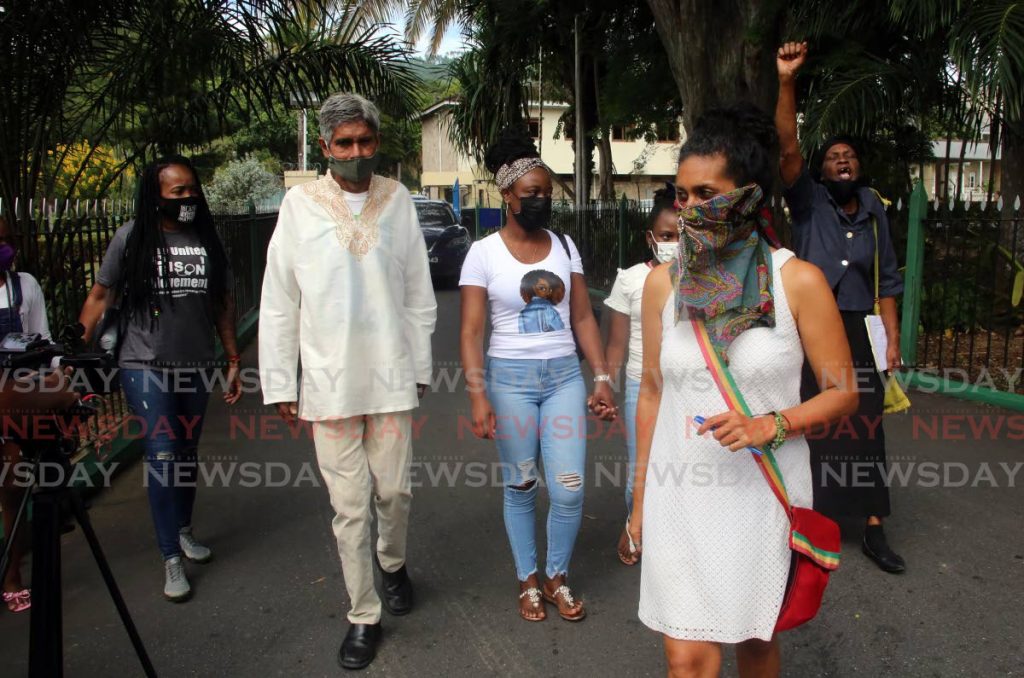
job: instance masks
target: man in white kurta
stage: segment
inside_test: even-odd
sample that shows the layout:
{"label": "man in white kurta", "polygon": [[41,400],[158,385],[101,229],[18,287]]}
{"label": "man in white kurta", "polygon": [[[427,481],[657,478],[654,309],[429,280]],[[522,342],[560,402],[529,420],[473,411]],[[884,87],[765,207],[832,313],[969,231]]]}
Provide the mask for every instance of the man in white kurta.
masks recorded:
{"label": "man in white kurta", "polygon": [[[436,320],[436,303],[430,279],[426,248],[410,193],[398,182],[373,174],[366,181],[350,173],[347,180],[333,168],[375,158],[377,142],[367,141],[366,128],[379,140],[375,107],[356,95],[334,95],[324,108],[338,97],[349,97],[339,105],[349,111],[354,96],[357,104],[370,107],[369,125],[340,124],[320,141],[332,169],[318,180],[289,189],[282,203],[276,228],[270,241],[260,309],[259,360],[265,403],[275,404],[286,419],[292,414],[312,423],[317,458],[336,514],[333,524],[351,607],[348,617],[354,628],[370,625],[379,638],[381,600],[373,586],[373,553],[370,542],[371,496],[376,507],[379,537],[375,552],[385,577],[405,574],[406,534],[410,502],[411,413],[431,376],[431,336]],[[332,164],[347,154],[352,160]]]}

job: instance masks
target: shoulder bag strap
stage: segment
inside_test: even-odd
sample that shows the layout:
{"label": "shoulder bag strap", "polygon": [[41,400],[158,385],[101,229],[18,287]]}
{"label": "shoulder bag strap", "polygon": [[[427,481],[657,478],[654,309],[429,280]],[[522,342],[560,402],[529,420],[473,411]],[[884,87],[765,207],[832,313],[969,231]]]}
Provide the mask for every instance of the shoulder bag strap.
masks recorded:
{"label": "shoulder bag strap", "polygon": [[567,257],[571,261],[571,255],[570,251],[565,234],[559,232],[555,234],[559,241]]}
{"label": "shoulder bag strap", "polygon": [[19,274],[16,272],[10,272],[8,279],[11,285],[10,289],[13,297],[12,302],[12,307],[15,311],[20,312],[20,308],[23,303],[23,292]]}
{"label": "shoulder bag strap", "polygon": [[875,315],[880,315],[879,278],[879,256],[878,227],[877,218],[872,215],[872,221],[874,237],[874,305],[873,309]]}
{"label": "shoulder bag strap", "polygon": [[[699,346],[707,366],[728,408],[742,413],[748,416],[752,415],[731,374],[714,349],[703,322],[691,316],[690,320]],[[751,454],[769,485],[788,516],[792,519],[792,509],[780,470],[772,453],[764,449],[761,455]]]}

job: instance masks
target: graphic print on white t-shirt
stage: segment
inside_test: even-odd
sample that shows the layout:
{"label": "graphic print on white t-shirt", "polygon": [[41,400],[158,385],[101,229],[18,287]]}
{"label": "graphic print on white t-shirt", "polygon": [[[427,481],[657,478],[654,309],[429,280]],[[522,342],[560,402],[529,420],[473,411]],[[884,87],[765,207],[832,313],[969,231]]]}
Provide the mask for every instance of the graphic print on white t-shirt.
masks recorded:
{"label": "graphic print on white t-shirt", "polygon": [[566,329],[556,307],[565,297],[565,284],[557,274],[537,268],[523,276],[520,286],[521,296],[526,304],[519,313],[519,334],[527,334],[560,331]]}
{"label": "graphic print on white t-shirt", "polygon": [[514,359],[551,359],[576,355],[570,316],[570,303],[573,273],[583,274],[582,260],[571,238],[565,237],[569,253],[568,257],[556,234],[547,231],[552,244],[545,259],[530,264],[522,263],[513,256],[497,232],[472,244],[462,267],[459,285],[484,287],[487,291],[492,329],[487,354],[491,358]]}

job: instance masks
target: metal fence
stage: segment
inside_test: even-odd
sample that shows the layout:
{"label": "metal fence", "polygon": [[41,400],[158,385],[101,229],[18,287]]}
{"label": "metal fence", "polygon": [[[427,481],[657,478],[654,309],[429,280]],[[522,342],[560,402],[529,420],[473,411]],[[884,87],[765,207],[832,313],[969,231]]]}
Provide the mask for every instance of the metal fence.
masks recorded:
{"label": "metal fence", "polygon": [[1024,306],[1020,303],[1024,286],[1024,222],[1018,204],[953,202],[927,202],[922,189],[911,198],[919,204],[909,226],[907,279],[915,286],[904,295],[918,295],[903,310],[918,316],[916,337],[907,338],[913,345],[903,350],[919,368],[936,371],[942,377],[967,384],[1024,395],[1021,376],[1024,369]]}
{"label": "metal fence", "polygon": [[566,203],[559,203],[554,206],[551,229],[569,235],[580,251],[588,284],[592,288],[606,291],[610,289],[619,268],[624,268],[645,260],[648,253],[644,232],[650,208],[636,202],[623,199],[617,202],[594,202],[579,210]]}
{"label": "metal fence", "polygon": [[[944,383],[937,387],[959,393],[971,385],[1008,394],[1024,395],[1024,220],[1019,204],[949,203],[929,202],[920,185],[910,196],[896,198],[887,207],[891,234],[905,282],[904,297],[899,300],[902,320],[901,343],[905,362],[920,372],[939,376]],[[556,204],[551,229],[569,234],[580,249],[590,287],[609,291],[618,270],[647,258],[644,230],[650,207],[627,200],[614,203],[593,203],[579,211],[570,204]],[[773,203],[778,231],[785,242],[789,234],[784,211]]]}
{"label": "metal fence", "polygon": [[[115,231],[133,217],[132,203],[128,201],[111,202],[93,201],[78,205],[46,201],[30,211],[26,209],[17,215],[15,234],[18,250],[18,269],[31,274],[39,280],[46,302],[49,323],[55,338],[66,324],[76,322],[85,299],[94,283],[105,253]],[[266,250],[277,219],[277,213],[261,213],[253,207],[247,215],[215,215],[215,225],[224,245],[233,276],[236,322],[252,321],[258,309],[261,282],[266,260]],[[114,437],[104,427],[117,425],[128,412],[122,395],[117,392],[102,402],[102,416],[95,418],[93,434],[83,441],[82,457],[89,452],[99,462],[108,454]]]}

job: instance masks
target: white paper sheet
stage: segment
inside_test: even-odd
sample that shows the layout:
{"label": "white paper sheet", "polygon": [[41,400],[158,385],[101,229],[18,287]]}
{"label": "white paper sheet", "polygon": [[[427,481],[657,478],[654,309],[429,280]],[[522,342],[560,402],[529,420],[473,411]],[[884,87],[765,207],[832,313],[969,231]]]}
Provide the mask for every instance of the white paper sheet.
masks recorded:
{"label": "white paper sheet", "polygon": [[5,335],[0,343],[0,350],[7,352],[25,352],[29,344],[39,340],[41,335],[37,333],[19,333],[13,332]]}
{"label": "white paper sheet", "polygon": [[865,320],[868,336],[874,356],[877,369],[881,372],[888,370],[887,355],[887,349],[888,341],[886,331],[880,315],[866,315]]}

